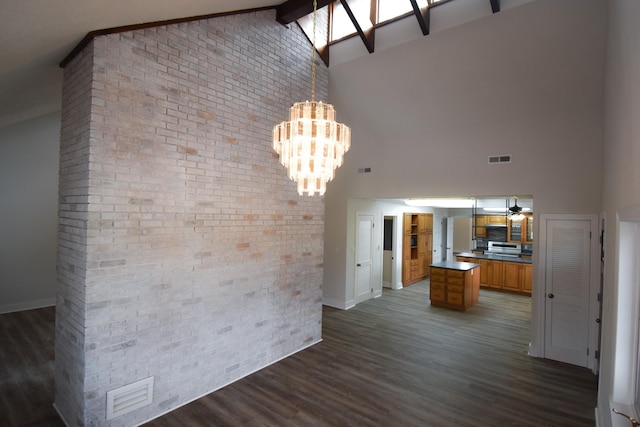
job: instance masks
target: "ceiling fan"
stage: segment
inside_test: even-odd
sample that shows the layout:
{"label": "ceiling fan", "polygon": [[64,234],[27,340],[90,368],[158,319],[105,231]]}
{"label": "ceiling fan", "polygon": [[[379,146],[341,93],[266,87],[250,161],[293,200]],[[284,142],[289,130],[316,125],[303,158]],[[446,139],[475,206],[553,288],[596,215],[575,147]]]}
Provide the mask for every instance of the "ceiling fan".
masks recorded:
{"label": "ceiling fan", "polygon": [[515,198],[515,201],[514,206],[509,206],[508,209],[508,215],[511,220],[517,221],[521,220],[525,217],[522,213],[522,207],[518,206],[517,203],[517,198]]}

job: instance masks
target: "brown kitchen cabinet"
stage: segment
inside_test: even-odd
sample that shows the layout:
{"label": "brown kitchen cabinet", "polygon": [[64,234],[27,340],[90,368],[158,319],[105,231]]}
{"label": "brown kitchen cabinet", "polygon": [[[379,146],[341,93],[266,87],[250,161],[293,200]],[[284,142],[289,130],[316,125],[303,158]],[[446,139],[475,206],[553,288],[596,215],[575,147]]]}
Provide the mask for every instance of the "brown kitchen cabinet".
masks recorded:
{"label": "brown kitchen cabinet", "polygon": [[533,243],[533,214],[525,214],[525,218],[523,221],[525,228],[524,235],[524,239],[523,243],[529,244]]}
{"label": "brown kitchen cabinet", "polygon": [[524,214],[524,218],[520,220],[513,220],[509,219],[507,223],[508,228],[507,235],[509,242],[530,244],[533,243],[533,215],[529,213]]}
{"label": "brown kitchen cabinet", "polygon": [[474,237],[487,238],[487,226],[496,226],[498,225],[503,226],[507,225],[506,216],[502,215],[474,215],[473,221],[473,225]]}
{"label": "brown kitchen cabinet", "polygon": [[501,289],[502,287],[503,274],[502,269],[502,261],[490,260],[481,260],[480,264],[485,272],[484,278],[481,273],[481,285],[491,288],[496,289]]}
{"label": "brown kitchen cabinet", "polygon": [[488,224],[495,225],[507,225],[506,219],[506,215],[487,215],[486,223]]}
{"label": "brown kitchen cabinet", "polygon": [[502,288],[505,290],[522,293],[531,293],[532,269],[532,264],[527,264],[511,262],[503,262],[504,276]]}
{"label": "brown kitchen cabinet", "polygon": [[487,216],[485,215],[476,215],[474,218],[474,231],[475,237],[486,237],[487,235],[486,225],[487,223]]}
{"label": "brown kitchen cabinet", "polygon": [[433,215],[424,213],[405,213],[403,220],[403,267],[402,276],[403,286],[407,286],[428,276],[429,272],[428,266],[432,263],[433,231]]}
{"label": "brown kitchen cabinet", "polygon": [[462,262],[470,262],[480,264],[480,286],[484,288],[514,292],[530,295],[532,287],[532,264],[526,263],[484,259],[480,258],[473,258],[461,256],[457,256],[456,260]]}
{"label": "brown kitchen cabinet", "polygon": [[479,288],[480,282],[479,265],[475,263],[460,262],[454,261],[446,261],[430,265],[430,300],[432,305],[445,307],[460,310],[467,310],[477,303],[479,298]]}

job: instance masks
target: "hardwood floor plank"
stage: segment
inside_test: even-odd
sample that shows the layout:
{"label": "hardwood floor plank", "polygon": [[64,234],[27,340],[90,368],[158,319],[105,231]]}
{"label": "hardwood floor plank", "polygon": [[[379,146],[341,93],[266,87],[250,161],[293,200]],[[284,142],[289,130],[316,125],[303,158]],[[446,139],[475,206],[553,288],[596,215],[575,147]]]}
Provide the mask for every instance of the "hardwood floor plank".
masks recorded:
{"label": "hardwood floor plank", "polygon": [[49,307],[40,309],[4,314],[0,315],[0,386],[0,426],[49,426],[53,427],[64,426],[53,407],[54,381],[54,343],[55,307]]}
{"label": "hardwood floor plank", "polygon": [[[275,412],[294,425],[334,425],[533,426],[593,426],[597,378],[585,369],[528,356],[531,302],[529,297],[483,291],[478,305],[465,313],[429,306],[426,281],[398,291],[385,290],[382,298],[365,302],[348,311],[325,308],[323,320],[323,342],[203,398],[219,401],[226,393],[251,395],[255,405]],[[233,413],[246,412],[246,401],[239,405],[228,399],[224,406],[233,405],[236,410],[224,409]],[[174,416],[183,421],[189,420],[189,406],[174,411]],[[294,407],[298,410],[296,417],[290,417]],[[261,411],[255,411],[252,416],[261,417]],[[271,419],[261,424],[270,426]]]}
{"label": "hardwood floor plank", "polygon": [[[423,281],[398,291],[385,289],[381,298],[367,301],[349,310],[323,308],[323,341],[213,393],[149,422],[147,426],[282,426],[463,426],[594,426],[597,378],[586,369],[528,356],[531,304],[530,297],[483,290],[477,305],[465,312],[429,306],[428,281]],[[51,406],[53,398],[53,308],[0,316],[0,426],[63,426]]]}

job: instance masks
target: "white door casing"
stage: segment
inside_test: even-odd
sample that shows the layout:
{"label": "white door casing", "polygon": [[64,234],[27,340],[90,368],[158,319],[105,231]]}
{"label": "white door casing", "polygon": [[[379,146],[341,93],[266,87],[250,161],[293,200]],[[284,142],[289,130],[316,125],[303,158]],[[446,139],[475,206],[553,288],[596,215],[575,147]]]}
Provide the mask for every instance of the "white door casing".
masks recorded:
{"label": "white door casing", "polygon": [[442,225],[443,217],[435,212],[433,215],[433,241],[432,262],[435,263],[443,261],[445,253],[444,250],[444,244],[442,236]]}
{"label": "white door casing", "polygon": [[447,217],[446,220],[446,260],[449,261],[455,261],[453,254],[454,238],[454,217]]}
{"label": "white door casing", "polygon": [[590,351],[591,335],[596,328],[591,323],[592,286],[594,286],[592,265],[593,261],[592,233],[594,226],[597,234],[597,217],[589,218],[572,218],[568,216],[561,218],[549,217],[540,219],[545,238],[541,246],[542,253],[540,258],[543,264],[544,318],[544,357],[584,367],[590,366],[594,356]]}
{"label": "white door casing", "polygon": [[355,271],[355,300],[356,304],[366,300],[373,296],[373,273],[372,269],[373,265],[374,241],[373,228],[374,230],[374,216],[370,214],[359,214],[357,216],[356,243],[355,260],[356,264]]}

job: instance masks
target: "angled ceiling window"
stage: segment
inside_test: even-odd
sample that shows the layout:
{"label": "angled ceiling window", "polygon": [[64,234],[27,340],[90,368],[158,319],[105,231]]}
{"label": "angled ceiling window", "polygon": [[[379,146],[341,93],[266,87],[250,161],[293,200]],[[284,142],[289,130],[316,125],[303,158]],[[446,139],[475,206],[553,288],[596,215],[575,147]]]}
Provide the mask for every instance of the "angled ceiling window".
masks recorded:
{"label": "angled ceiling window", "polygon": [[[331,36],[330,40],[333,41],[337,40],[356,34],[356,29],[346,11],[341,1],[336,1],[333,5],[331,15]],[[362,3],[362,0],[355,0],[352,6],[354,8],[356,3]]]}
{"label": "angled ceiling window", "polygon": [[[333,42],[356,34],[356,30],[341,1],[337,1],[332,5],[331,18],[331,34],[330,41]],[[387,22],[402,16],[408,15],[414,12],[410,0],[401,1],[397,0],[377,0],[377,19],[373,24],[375,25]],[[370,15],[371,7],[371,0],[347,0],[350,7],[356,16],[363,18],[361,22],[365,22]],[[417,4],[421,8],[443,1],[444,0],[417,0]]]}
{"label": "angled ceiling window", "polygon": [[[413,11],[412,5],[410,1],[384,0],[378,0],[378,22],[381,23],[409,13]],[[422,8],[427,5],[427,0],[418,0],[418,6]]]}

